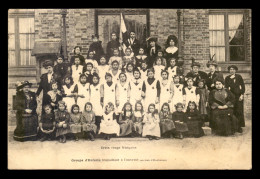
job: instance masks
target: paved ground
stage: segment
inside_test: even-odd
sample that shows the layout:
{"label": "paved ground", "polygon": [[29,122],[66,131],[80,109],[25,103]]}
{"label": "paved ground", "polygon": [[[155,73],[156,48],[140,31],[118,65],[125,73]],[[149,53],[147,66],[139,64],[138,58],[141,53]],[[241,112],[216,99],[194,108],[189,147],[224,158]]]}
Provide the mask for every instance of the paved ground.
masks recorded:
{"label": "paved ground", "polygon": [[227,137],[213,136],[204,136],[200,138],[186,138],[182,140],[176,139],[165,139],[149,141],[143,138],[117,138],[106,141],[102,139],[98,139],[94,142],[83,140],[77,141],[69,140],[64,144],[54,141],[47,141],[43,142],[37,141],[32,142],[30,141],[22,143],[12,140],[13,127],[9,127],[8,162],[9,169],[109,169],[197,169],[251,169],[251,151],[252,145],[251,120],[247,120],[243,134],[236,133],[235,135]]}

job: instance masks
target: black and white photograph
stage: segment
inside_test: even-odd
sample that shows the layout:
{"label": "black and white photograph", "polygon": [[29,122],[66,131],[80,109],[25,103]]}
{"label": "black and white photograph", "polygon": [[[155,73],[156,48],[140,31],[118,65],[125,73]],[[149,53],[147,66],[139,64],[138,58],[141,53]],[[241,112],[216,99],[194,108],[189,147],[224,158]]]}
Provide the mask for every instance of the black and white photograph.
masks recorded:
{"label": "black and white photograph", "polygon": [[8,170],[62,169],[67,170],[239,170],[252,170],[252,44],[251,40],[252,30],[252,9],[179,9],[170,7],[166,9],[140,8],[120,8],[40,9],[8,9],[8,125]]}

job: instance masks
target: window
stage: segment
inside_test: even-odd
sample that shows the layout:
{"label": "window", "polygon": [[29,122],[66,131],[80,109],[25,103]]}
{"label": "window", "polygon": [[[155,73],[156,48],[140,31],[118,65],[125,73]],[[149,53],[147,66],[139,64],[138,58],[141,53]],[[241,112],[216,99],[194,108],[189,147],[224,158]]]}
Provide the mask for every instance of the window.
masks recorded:
{"label": "window", "polygon": [[96,12],[96,33],[100,34],[99,35],[99,38],[102,42],[103,49],[106,51],[106,48],[107,44],[111,39],[111,33],[115,31],[118,35],[120,31],[120,15],[121,11],[124,15],[124,18],[127,30],[128,32],[133,29],[136,33],[136,38],[141,42],[139,43],[143,43],[147,42],[145,41],[148,36],[149,31],[148,28],[149,14],[147,9],[97,9]]}
{"label": "window", "polygon": [[210,52],[211,56],[215,54],[215,57],[218,62],[241,61],[245,61],[245,40],[244,13],[242,12],[231,12],[225,11],[227,12],[214,12],[209,15],[209,22],[210,44]]}
{"label": "window", "polygon": [[8,66],[10,67],[25,66],[34,66],[36,65],[36,61],[34,56],[31,56],[31,54],[34,44],[35,33],[34,28],[34,17],[26,15],[21,15],[18,13],[14,14],[16,15],[10,15],[8,19]]}

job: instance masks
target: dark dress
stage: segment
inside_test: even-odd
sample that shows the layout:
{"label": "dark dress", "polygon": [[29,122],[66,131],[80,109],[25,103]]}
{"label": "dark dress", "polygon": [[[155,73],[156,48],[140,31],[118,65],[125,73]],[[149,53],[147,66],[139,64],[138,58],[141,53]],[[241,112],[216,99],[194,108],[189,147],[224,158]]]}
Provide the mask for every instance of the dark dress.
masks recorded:
{"label": "dark dress", "polygon": [[241,75],[237,74],[235,74],[235,78],[231,79],[231,75],[227,76],[225,79],[225,87],[231,91],[235,96],[234,109],[234,115],[237,117],[238,121],[238,127],[245,127],[244,112],[244,107],[243,109],[244,103],[243,105],[244,101],[245,100],[239,101],[239,97],[245,93],[245,86],[244,81]]}
{"label": "dark dress", "polygon": [[102,42],[100,41],[96,42],[94,42],[90,45],[89,50],[89,52],[94,51],[95,51],[93,59],[95,59],[98,63],[99,65],[100,63],[100,59],[101,55],[104,55],[104,51],[102,46]]}
{"label": "dark dress", "polygon": [[110,57],[114,56],[113,53],[113,49],[117,48],[118,49],[120,45],[119,41],[117,40],[111,40],[113,41],[109,41],[107,45],[106,58],[108,62],[108,59],[110,59]]}
{"label": "dark dress", "polygon": [[172,120],[174,121],[175,127],[177,132],[187,132],[188,130],[187,123],[186,125],[187,119],[187,117],[185,113],[183,112],[175,111],[172,115]]}
{"label": "dark dress", "polygon": [[[37,90],[36,95],[39,96],[42,90],[43,92],[42,107],[42,114],[46,112],[44,111],[43,107],[44,105],[49,104],[49,98],[47,92],[51,90],[51,83],[52,82],[48,83],[48,76],[46,72],[45,74],[44,74],[40,77],[40,81],[39,86]],[[52,79],[54,79],[54,73],[52,76]]]}
{"label": "dark dress", "polygon": [[[196,74],[192,71],[188,73],[187,72],[186,78],[191,77],[192,77],[194,82],[193,86],[197,86],[196,87],[198,86],[198,81],[201,79],[207,80],[207,73],[206,73],[202,71],[198,71],[198,74]],[[187,83],[185,82],[186,87],[187,85]]]}
{"label": "dark dress", "polygon": [[160,127],[161,133],[162,135],[166,133],[173,132],[175,130],[175,126],[173,121],[172,118],[172,114],[168,113],[169,114],[161,112],[160,112],[159,116],[160,120]]}
{"label": "dark dress", "polygon": [[[211,113],[210,127],[215,131],[217,135],[226,135],[224,136],[235,134],[233,133],[237,131],[237,118],[234,116],[233,111],[233,105],[235,101],[235,97],[234,96],[229,90],[225,89],[217,90],[215,89],[210,92],[209,99],[209,104],[212,110]],[[222,106],[227,104],[228,108],[226,109],[219,109],[218,106]]]}
{"label": "dark dress", "polygon": [[147,57],[148,55],[147,63],[148,67],[146,68],[150,68],[153,67],[154,61],[155,63],[155,58],[157,57],[158,51],[159,50],[162,48],[157,44],[155,44],[155,51],[153,51],[151,46],[148,46],[147,51]]}
{"label": "dark dress", "polygon": [[209,93],[207,89],[205,88],[197,88],[198,91],[200,95],[199,108],[199,110],[200,114],[205,115],[209,114],[208,113],[208,107],[206,106],[206,102],[208,102]]}
{"label": "dark dress", "polygon": [[133,122],[134,118],[134,114],[130,114],[130,116],[125,115],[127,116],[125,116],[121,113],[119,117],[119,121],[118,122],[120,126],[120,136],[126,136],[130,134],[134,131],[134,124]]}
{"label": "dark dress", "polygon": [[140,47],[140,43],[138,39],[137,41],[136,37],[133,42],[132,44],[130,40],[131,39],[128,39],[123,43],[127,46],[125,47],[131,47],[135,56],[137,55]]}
{"label": "dark dress", "polygon": [[[51,114],[43,114],[41,117],[40,123],[42,123],[42,126],[43,130],[52,130],[53,128],[54,126],[55,128],[55,117],[53,113],[49,113]],[[40,130],[39,129],[39,133],[41,137],[48,137],[52,139],[54,136],[53,134],[55,133],[55,129],[52,133],[48,134],[45,133]]]}
{"label": "dark dress", "polygon": [[62,64],[56,64],[53,69],[54,74],[54,78],[59,84],[59,86],[62,86],[63,80],[65,76],[65,75],[69,73],[68,70],[68,68],[66,64],[64,63],[60,63]]}
{"label": "dark dress", "polygon": [[213,91],[211,90],[216,89],[215,86],[211,87],[212,84],[214,84],[214,79],[217,77],[219,77],[223,79],[224,80],[223,74],[221,72],[215,71],[211,76],[211,73],[208,73],[207,75],[206,84],[208,88],[209,91]]}
{"label": "dark dress", "polygon": [[[20,141],[35,140],[37,136],[38,118],[36,111],[37,105],[36,97],[35,93],[30,91],[26,94],[22,91],[18,91],[16,95],[15,105],[17,110],[16,115],[16,129],[14,130],[14,134],[13,138],[18,141]],[[25,109],[31,109],[32,111],[30,114],[25,112]]]}
{"label": "dark dress", "polygon": [[[69,125],[70,119],[70,114],[68,112],[64,111],[56,111],[55,113],[56,129],[56,137],[63,135],[64,135],[71,132],[70,129]],[[66,128],[60,127],[58,127],[58,124],[61,122],[65,122],[63,123],[68,125],[67,126]]]}
{"label": "dark dress", "polygon": [[178,55],[179,51],[178,49],[177,51],[173,53],[168,53],[167,51],[167,47],[164,51],[164,57],[166,58],[167,66],[168,68],[170,65],[170,61],[169,60],[170,58],[174,58],[178,59]]}
{"label": "dark dress", "polygon": [[204,135],[204,133],[202,127],[203,124],[201,116],[199,113],[199,111],[195,109],[193,112],[191,110],[187,110],[186,114],[187,118],[187,123],[188,129],[189,131],[188,130],[188,135],[198,137]]}

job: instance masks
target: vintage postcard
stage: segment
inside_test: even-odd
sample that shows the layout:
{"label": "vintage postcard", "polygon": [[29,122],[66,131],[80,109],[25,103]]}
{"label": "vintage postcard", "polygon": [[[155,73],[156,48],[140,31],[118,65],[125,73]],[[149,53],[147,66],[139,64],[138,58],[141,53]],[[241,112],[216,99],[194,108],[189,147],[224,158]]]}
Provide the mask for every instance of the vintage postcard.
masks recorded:
{"label": "vintage postcard", "polygon": [[106,8],[94,9],[83,8],[79,9],[8,9],[8,16],[8,170],[62,169],[71,170],[113,170],[181,170],[214,169],[227,170],[237,169],[248,170],[252,169],[252,47],[251,42],[252,20],[251,9],[156,9]]}

